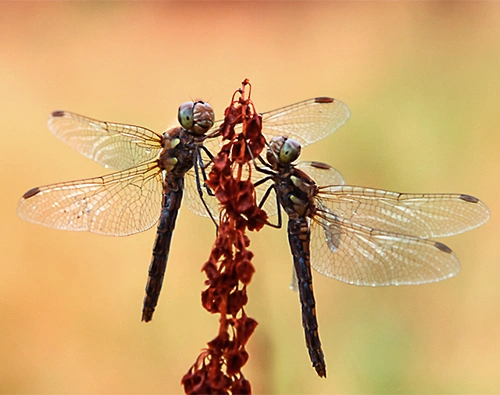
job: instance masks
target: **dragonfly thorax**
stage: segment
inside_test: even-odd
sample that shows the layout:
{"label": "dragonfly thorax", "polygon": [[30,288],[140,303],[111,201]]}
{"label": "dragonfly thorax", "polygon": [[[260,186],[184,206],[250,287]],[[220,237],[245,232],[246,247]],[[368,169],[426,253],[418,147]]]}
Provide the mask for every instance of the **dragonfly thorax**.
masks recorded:
{"label": "dragonfly thorax", "polygon": [[197,138],[193,135],[180,127],[178,127],[165,131],[162,137],[162,144],[163,148],[158,159],[159,167],[167,172],[167,174],[176,177],[181,177],[194,165],[195,149]]}
{"label": "dragonfly thorax", "polygon": [[318,193],[318,187],[314,181],[306,174],[292,165],[290,171],[281,180],[277,185],[279,196],[281,197],[282,203],[284,209],[290,217],[300,216],[301,217],[312,217],[316,209],[314,199]]}

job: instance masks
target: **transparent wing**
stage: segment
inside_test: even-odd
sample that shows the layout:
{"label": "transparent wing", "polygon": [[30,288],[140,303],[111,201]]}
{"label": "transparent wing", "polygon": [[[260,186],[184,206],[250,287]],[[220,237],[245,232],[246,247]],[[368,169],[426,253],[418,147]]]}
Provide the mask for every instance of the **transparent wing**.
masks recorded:
{"label": "transparent wing", "polygon": [[422,238],[441,237],[457,234],[473,229],[485,223],[489,218],[489,210],[485,204],[473,196],[462,194],[407,194],[354,186],[330,186],[320,188],[319,196],[323,205],[340,218],[367,227],[383,231],[409,235]]}
{"label": "transparent wing", "polygon": [[311,249],[311,264],[314,269],[322,274],[350,284],[366,286],[381,286],[419,284],[439,281],[456,275],[460,270],[460,264],[454,253],[445,245],[435,241],[372,229],[338,217],[323,207],[312,222]]}
{"label": "transparent wing", "polygon": [[[201,216],[209,217],[209,214],[200,197],[196,180],[196,176],[194,170],[192,169],[185,174],[185,193],[186,197],[185,202],[186,207],[191,211]],[[201,186],[204,200],[213,218],[217,220],[220,212],[219,203],[215,196],[211,196],[207,191],[206,187],[203,186],[203,179],[200,179]]]}
{"label": "transparent wing", "polygon": [[297,164],[297,168],[303,171],[315,181],[318,186],[329,185],[327,186],[336,185],[344,185],[345,181],[339,171],[327,164],[326,163],[313,161],[313,162],[306,161],[302,161]]}
{"label": "transparent wing", "polygon": [[206,167],[203,174],[202,168],[199,168],[199,180],[203,195],[203,199],[207,206],[206,208],[199,194],[195,170],[193,166],[185,175],[185,193],[186,195],[185,204],[188,209],[198,215],[202,216],[209,217],[208,207],[213,219],[218,219],[220,210],[218,201],[215,197],[210,195],[207,190],[207,187],[203,186],[205,178],[207,178],[212,166],[211,159],[218,154],[222,145],[220,137],[214,138],[209,137],[202,141],[206,150],[200,149],[199,152],[201,156],[199,159]]}
{"label": "transparent wing", "polygon": [[[221,149],[223,144],[222,139],[220,136],[213,137],[210,135],[218,133],[218,126],[217,129],[213,127],[214,128],[210,129],[214,131],[209,133],[203,141],[203,145],[210,153],[213,156],[217,155]],[[206,152],[202,150],[201,153],[203,162],[207,164],[210,162],[210,158]],[[221,121],[218,122],[222,123]]]}
{"label": "transparent wing", "polygon": [[66,111],[54,111],[48,119],[48,126],[52,133],[80,153],[106,167],[120,170],[129,168],[156,158],[161,148],[161,136],[148,129],[137,126],[100,121]]}
{"label": "transparent wing", "polygon": [[347,106],[342,102],[332,98],[322,97],[318,97],[287,106],[273,111],[267,112],[262,114],[263,122],[263,133],[269,141],[268,136],[272,137],[285,135],[298,141],[304,147],[324,138],[338,129],[350,118],[350,112]]}
{"label": "transparent wing", "polygon": [[[263,123],[262,132],[269,142],[272,137],[279,136],[286,136],[296,140],[304,147],[324,138],[338,129],[350,118],[350,112],[347,106],[339,100],[327,97],[318,97],[310,99],[261,114]],[[214,124],[213,130],[219,128],[223,121],[221,120]],[[236,129],[241,128],[240,124]]]}
{"label": "transparent wing", "polygon": [[18,205],[18,214],[22,219],[49,227],[66,230],[83,231],[106,235],[125,236],[146,230],[153,226],[159,218],[162,199],[162,176],[161,171],[155,161],[105,176],[49,185],[32,189],[24,194]]}

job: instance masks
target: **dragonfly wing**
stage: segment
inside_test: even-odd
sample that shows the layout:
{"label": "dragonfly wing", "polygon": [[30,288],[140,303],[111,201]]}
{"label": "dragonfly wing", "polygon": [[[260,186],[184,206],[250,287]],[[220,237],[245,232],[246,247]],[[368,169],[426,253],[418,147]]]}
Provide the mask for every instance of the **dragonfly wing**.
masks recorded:
{"label": "dragonfly wing", "polygon": [[318,97],[290,105],[268,112],[262,113],[263,126],[262,131],[268,141],[273,137],[280,136],[286,136],[296,140],[304,147],[322,139],[334,132],[344,124],[350,117],[350,112],[347,106],[342,102],[332,98],[324,97]]}
{"label": "dragonfly wing", "polygon": [[[208,152],[213,156],[217,155],[220,151],[222,147],[223,143],[221,136],[212,137],[210,136],[212,133],[209,133],[208,137],[203,140],[203,145]],[[204,150],[201,150],[202,159],[205,164],[209,163],[211,158],[209,156]],[[216,127],[218,128],[212,127],[213,133],[216,133],[220,125]],[[223,121],[219,121],[220,123]]]}
{"label": "dragonfly wing", "polygon": [[339,171],[327,164],[320,162],[313,162],[303,161],[298,163],[296,167],[303,171],[315,181],[317,185],[321,186],[324,185],[344,185],[345,181]]}
{"label": "dragonfly wing", "polygon": [[455,276],[460,270],[460,264],[455,254],[445,245],[436,241],[368,228],[337,217],[332,213],[326,215],[324,210],[312,223],[311,252],[311,264],[315,270],[322,274],[347,283],[364,286],[381,286],[418,284],[434,282]]}
{"label": "dragonfly wing", "polygon": [[366,227],[388,232],[410,235],[422,238],[441,237],[457,234],[473,229],[485,223],[489,218],[489,211],[486,205],[476,198],[469,195],[459,194],[407,194],[354,186],[331,186],[320,188],[319,196],[323,205],[340,218]]}
{"label": "dragonfly wing", "polygon": [[208,193],[207,188],[203,184],[202,174],[200,172],[200,178],[201,188],[203,195],[203,199],[207,205],[206,208],[200,197],[196,180],[195,170],[191,169],[185,174],[185,192],[186,196],[185,203],[187,208],[191,211],[200,216],[209,217],[209,211],[213,218],[217,220],[219,217],[220,209],[218,200],[213,196]]}
{"label": "dragonfly wing", "polygon": [[106,235],[124,236],[140,232],[148,229],[156,223],[159,217],[162,198],[162,176],[161,171],[155,161],[105,176],[55,184],[34,188],[23,195],[18,206],[18,214],[22,219],[49,227],[66,230],[83,231]]}
{"label": "dragonfly wing", "polygon": [[65,111],[55,111],[49,116],[48,126],[52,133],[71,147],[83,155],[94,160],[105,167],[121,170],[129,168],[155,159],[161,150],[161,136],[150,130],[138,126],[100,121],[73,113]]}
{"label": "dragonfly wing", "polygon": [[[350,118],[350,110],[343,102],[329,97],[318,97],[303,101],[271,111],[262,113],[262,132],[265,136],[267,141],[270,141],[272,137],[281,136],[286,136],[296,140],[304,147],[320,140],[331,134],[343,125]],[[214,123],[213,130],[217,130],[222,124],[224,120],[219,120]],[[241,125],[237,125],[235,130],[241,130]]]}

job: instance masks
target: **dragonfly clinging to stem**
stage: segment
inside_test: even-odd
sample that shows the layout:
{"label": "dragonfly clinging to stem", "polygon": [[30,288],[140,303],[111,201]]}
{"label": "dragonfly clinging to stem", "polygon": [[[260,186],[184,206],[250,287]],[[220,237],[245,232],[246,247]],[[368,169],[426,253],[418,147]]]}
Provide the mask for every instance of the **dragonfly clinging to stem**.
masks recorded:
{"label": "dragonfly clinging to stem", "polygon": [[269,175],[256,182],[257,186],[272,182],[262,196],[261,208],[274,190],[276,197],[275,210],[278,214],[278,223],[274,226],[281,227],[281,206],[288,216],[287,230],[302,307],[302,322],[305,333],[305,338],[311,361],[319,376],[326,377],[326,366],[319,336],[312,282],[311,267],[321,274],[351,284],[367,286],[409,285],[440,281],[456,275],[460,269],[460,264],[456,256],[447,245],[431,239],[458,234],[475,228],[485,223],[489,217],[489,211],[485,204],[475,197],[464,194],[409,194],[344,185],[344,179],[338,171],[326,164],[318,162],[302,162],[297,165],[293,163],[300,156],[301,147],[299,141],[278,135],[270,141],[265,161],[261,158],[264,167],[256,166],[258,170]]}
{"label": "dragonfly clinging to stem", "polygon": [[[148,229],[158,222],[158,226],[149,273],[142,315],[142,321],[150,321],[158,301],[169,254],[172,235],[186,184],[189,195],[203,195],[200,174],[204,175],[202,151],[210,155],[202,143],[209,137],[207,133],[214,123],[214,112],[210,105],[201,101],[183,103],[178,110],[179,126],[167,130],[161,135],[143,127],[97,120],[66,111],[56,111],[51,114],[48,123],[49,129],[58,137],[83,155],[96,161],[105,167],[121,170],[105,176],[48,185],[31,189],[24,194],[18,205],[18,214],[22,219],[53,228],[77,231],[88,231],[102,235],[125,236],[137,233]],[[188,205],[198,205],[196,198],[189,196]]]}

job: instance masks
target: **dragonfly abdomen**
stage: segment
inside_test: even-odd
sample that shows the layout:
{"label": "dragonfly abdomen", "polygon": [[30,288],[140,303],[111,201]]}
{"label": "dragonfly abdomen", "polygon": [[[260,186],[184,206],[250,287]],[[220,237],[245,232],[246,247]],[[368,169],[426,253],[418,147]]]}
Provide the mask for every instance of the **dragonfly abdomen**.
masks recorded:
{"label": "dragonfly abdomen", "polygon": [[181,203],[183,195],[183,178],[179,178],[176,182],[176,188],[169,188],[164,192],[160,219],[158,224],[157,233],[154,245],[152,258],[148,273],[148,279],[146,287],[146,294],[143,305],[142,321],[148,322],[151,321],[159,296],[162,286],[170,249],[170,246],[177,216]]}
{"label": "dragonfly abdomen", "polygon": [[312,283],[312,276],[310,262],[310,231],[309,226],[305,217],[300,217],[296,219],[290,218],[288,222],[288,230],[289,242],[294,262],[294,266],[297,278],[302,311],[302,323],[305,333],[306,346],[307,346],[312,364],[320,377],[326,377],[326,366],[319,336],[318,325],[315,307],[315,301]]}

